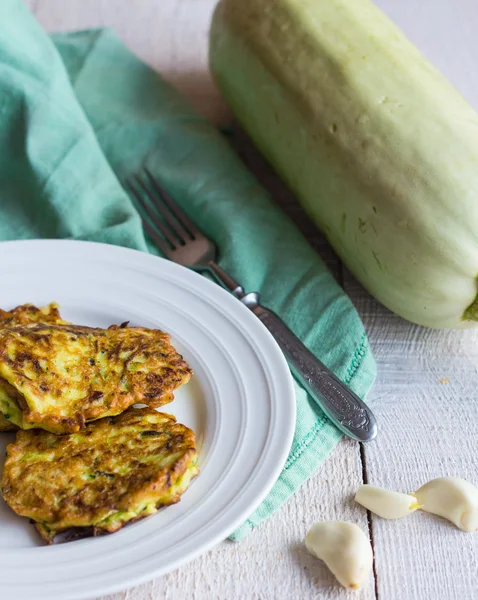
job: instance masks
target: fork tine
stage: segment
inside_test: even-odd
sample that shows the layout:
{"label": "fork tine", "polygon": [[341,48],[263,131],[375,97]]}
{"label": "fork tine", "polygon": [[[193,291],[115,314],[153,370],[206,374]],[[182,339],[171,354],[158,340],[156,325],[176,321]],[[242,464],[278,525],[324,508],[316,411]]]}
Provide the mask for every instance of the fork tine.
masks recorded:
{"label": "fork tine", "polygon": [[157,232],[142,215],[140,215],[144,229],[149,236],[161,250],[167,257],[171,251],[171,247],[167,243]]}
{"label": "fork tine", "polygon": [[[159,245],[163,252],[167,251],[162,247],[166,245],[165,240],[170,244],[171,248],[167,248],[169,252],[172,248],[174,250],[178,244],[178,241],[172,235],[170,231],[158,217],[157,215],[143,198],[139,191],[137,189],[132,183],[130,179],[126,179],[126,183],[131,192],[142,209],[150,218],[154,224],[162,233],[165,239],[161,239],[163,246]],[[154,231],[149,222],[142,216],[143,224],[147,223],[148,235],[150,235],[156,243],[158,236],[156,232],[154,238],[150,232]],[[138,180],[137,176],[135,179]]]}
{"label": "fork tine", "polygon": [[153,176],[147,167],[143,168],[150,181],[160,195],[162,200],[183,228],[187,229],[193,239],[198,236],[201,235],[199,231],[179,206],[169,195]]}
{"label": "fork tine", "polygon": [[171,229],[173,229],[180,243],[185,244],[188,239],[192,239],[192,235],[183,228],[178,220],[174,219],[168,210],[163,204],[164,199],[160,190],[157,190],[159,194],[154,193],[155,191],[150,189],[143,180],[143,179],[136,175],[136,179],[149,198],[156,209],[167,223]]}

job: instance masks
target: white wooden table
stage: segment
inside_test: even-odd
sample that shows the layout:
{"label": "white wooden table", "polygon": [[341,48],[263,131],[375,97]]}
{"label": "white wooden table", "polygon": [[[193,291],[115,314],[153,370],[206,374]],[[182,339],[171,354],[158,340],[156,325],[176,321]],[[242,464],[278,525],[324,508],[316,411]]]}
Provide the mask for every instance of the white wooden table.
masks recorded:
{"label": "white wooden table", "polygon": [[[363,450],[356,444],[344,440],[313,478],[296,493],[289,503],[240,545],[227,541],[200,558],[165,577],[102,600],[260,599],[355,598],[362,600],[470,600],[478,598],[478,534],[464,534],[440,519],[421,513],[395,523],[374,518],[351,501],[352,494],[363,481],[409,492],[431,478],[447,474],[463,476],[478,485],[478,372],[478,331],[440,332],[421,329],[401,320],[376,303],[345,271],[321,237],[246,140],[240,148],[248,164],[264,182],[326,260],[358,308],[366,326],[378,364],[379,376],[371,396],[381,428],[379,438]],[[215,0],[31,0],[27,2],[45,28],[52,31],[102,26],[113,27],[128,46],[186,94],[199,110],[216,122],[227,122],[231,118],[207,72],[207,31]],[[478,0],[376,0],[404,31],[442,71],[478,110]],[[348,593],[338,586],[326,569],[306,552],[303,541],[306,530],[315,520],[342,519],[354,521],[370,533],[375,553],[374,576],[364,591]]]}

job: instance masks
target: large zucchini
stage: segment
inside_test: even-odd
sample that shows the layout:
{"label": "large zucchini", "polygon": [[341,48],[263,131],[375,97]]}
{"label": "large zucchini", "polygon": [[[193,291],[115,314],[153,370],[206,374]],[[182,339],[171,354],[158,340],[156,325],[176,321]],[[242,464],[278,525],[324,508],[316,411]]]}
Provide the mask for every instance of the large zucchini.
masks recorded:
{"label": "large zucchini", "polygon": [[413,322],[432,327],[457,327],[478,322],[477,282],[478,266],[478,115],[379,9],[366,0],[221,0],[215,13],[210,38],[210,65],[218,85],[245,129],[292,189],[343,260],[365,287],[388,308]]}

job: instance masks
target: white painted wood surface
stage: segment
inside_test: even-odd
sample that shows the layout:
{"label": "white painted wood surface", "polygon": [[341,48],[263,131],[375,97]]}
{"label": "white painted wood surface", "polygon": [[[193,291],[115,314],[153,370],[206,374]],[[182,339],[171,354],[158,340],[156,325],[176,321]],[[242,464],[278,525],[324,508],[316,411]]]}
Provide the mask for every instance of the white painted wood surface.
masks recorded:
{"label": "white painted wood surface", "polygon": [[[351,501],[351,495],[363,480],[406,492],[414,489],[430,478],[446,474],[464,476],[478,485],[477,399],[478,379],[478,332],[433,332],[410,325],[380,306],[345,272],[325,243],[254,150],[245,142],[242,149],[250,166],[267,185],[339,277],[362,315],[378,362],[379,377],[371,396],[381,426],[380,437],[362,453],[357,445],[344,440],[316,475],[298,491],[292,500],[242,544],[223,543],[209,553],[165,577],[102,600],[260,599],[355,598],[362,600],[472,600],[478,598],[478,534],[463,534],[442,520],[420,512],[398,523],[371,518]],[[213,85],[207,70],[207,31],[215,0],[28,0],[29,5],[47,30],[68,30],[102,26],[113,27],[128,46],[186,94],[199,110],[216,122],[228,122],[230,115]],[[478,7],[476,0],[377,0],[382,7],[477,109],[478,103],[477,35]],[[306,553],[302,540],[308,527],[318,519],[345,519],[354,521],[371,533],[375,555],[375,576],[364,591],[348,594],[338,587],[325,568]]]}

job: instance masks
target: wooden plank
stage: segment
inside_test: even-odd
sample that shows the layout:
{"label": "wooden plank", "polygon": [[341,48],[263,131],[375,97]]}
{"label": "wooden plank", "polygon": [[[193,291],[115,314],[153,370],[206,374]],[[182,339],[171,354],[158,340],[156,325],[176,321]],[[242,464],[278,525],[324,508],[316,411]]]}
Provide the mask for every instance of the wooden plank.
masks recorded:
{"label": "wooden plank", "polygon": [[[375,442],[365,447],[366,476],[369,483],[404,492],[413,491],[432,478],[448,475],[461,476],[478,485],[478,459],[476,391],[478,387],[478,334],[477,330],[455,331],[428,330],[406,322],[391,313],[368,295],[350,275],[345,275],[345,288],[354,300],[368,330],[378,366],[379,377],[371,395],[380,427],[380,435]],[[393,523],[373,516],[372,528],[377,574],[378,598],[393,600],[432,598],[436,600],[472,600],[478,578],[478,535],[463,533],[442,519],[421,512]]]}

